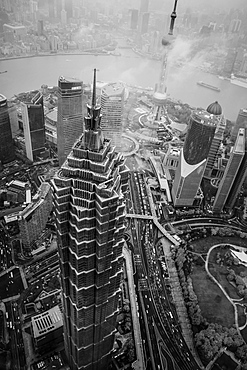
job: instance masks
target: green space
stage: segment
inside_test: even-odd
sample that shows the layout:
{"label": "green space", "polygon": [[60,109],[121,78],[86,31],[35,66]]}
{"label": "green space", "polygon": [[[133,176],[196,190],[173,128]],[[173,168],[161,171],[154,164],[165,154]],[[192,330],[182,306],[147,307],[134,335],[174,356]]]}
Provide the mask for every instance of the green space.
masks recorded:
{"label": "green space", "polygon": [[209,323],[216,323],[225,326],[229,328],[233,326],[235,322],[234,317],[234,310],[232,305],[220,289],[209,277],[204,267],[198,266],[194,266],[191,275],[193,282],[193,287],[198,299],[198,301],[203,317],[205,317]]}
{"label": "green space", "polygon": [[[221,285],[227,294],[233,299],[238,299],[240,298],[238,294],[237,293],[236,289],[232,284],[231,285],[227,279],[227,274],[228,276],[229,272],[226,265],[221,265],[216,263],[217,255],[221,250],[222,252],[222,247],[218,246],[220,247],[214,249],[210,252],[209,261],[208,267],[210,272],[216,279]],[[227,266],[235,270],[235,266]],[[225,253],[226,249],[224,249]]]}
{"label": "green space", "polygon": [[243,306],[237,305],[238,317],[238,324],[241,328],[244,324],[245,326],[246,320],[246,316],[244,310],[245,310]]}
{"label": "green space", "polygon": [[194,251],[198,253],[207,253],[210,248],[211,247],[217,244],[231,244],[240,246],[245,247],[247,248],[247,243],[246,239],[243,239],[238,236],[225,236],[213,235],[215,236],[210,236],[193,241],[191,244],[194,248]]}

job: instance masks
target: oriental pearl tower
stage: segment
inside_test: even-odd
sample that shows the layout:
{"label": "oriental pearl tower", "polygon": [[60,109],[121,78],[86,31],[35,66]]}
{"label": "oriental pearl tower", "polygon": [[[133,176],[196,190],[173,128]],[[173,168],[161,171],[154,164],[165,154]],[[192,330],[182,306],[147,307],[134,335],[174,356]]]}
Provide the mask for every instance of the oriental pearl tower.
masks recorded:
{"label": "oriental pearl tower", "polygon": [[155,87],[155,90],[153,96],[153,107],[151,113],[151,117],[152,123],[156,122],[161,120],[162,110],[165,104],[166,99],[167,95],[166,92],[167,88],[166,86],[167,64],[168,55],[173,39],[173,32],[176,16],[177,18],[176,9],[178,0],[175,0],[173,11],[172,10],[170,25],[168,35],[163,37],[162,40],[163,52],[161,66],[161,70],[159,80]]}

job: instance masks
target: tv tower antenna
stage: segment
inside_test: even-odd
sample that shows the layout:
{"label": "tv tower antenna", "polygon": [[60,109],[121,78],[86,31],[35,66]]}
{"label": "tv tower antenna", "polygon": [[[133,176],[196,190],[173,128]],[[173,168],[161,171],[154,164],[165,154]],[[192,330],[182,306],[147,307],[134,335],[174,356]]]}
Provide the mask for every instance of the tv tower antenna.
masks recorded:
{"label": "tv tower antenna", "polygon": [[166,94],[167,87],[166,86],[167,64],[168,55],[169,47],[171,44],[173,33],[175,22],[175,20],[177,16],[176,12],[177,4],[178,0],[175,0],[174,6],[173,10],[171,14],[171,18],[168,36],[162,38],[162,44],[164,48],[161,64],[161,71],[159,81],[157,85],[156,83],[155,91],[153,97],[154,106],[153,109],[153,122],[156,121],[160,121],[161,117],[162,109],[165,103],[167,95]]}

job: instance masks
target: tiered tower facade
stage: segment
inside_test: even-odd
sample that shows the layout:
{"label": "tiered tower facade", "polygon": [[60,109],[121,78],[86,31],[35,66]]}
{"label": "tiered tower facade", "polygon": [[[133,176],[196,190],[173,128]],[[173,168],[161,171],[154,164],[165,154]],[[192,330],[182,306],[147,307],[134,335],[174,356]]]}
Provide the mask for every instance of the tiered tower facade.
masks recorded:
{"label": "tiered tower facade", "polygon": [[115,148],[111,146],[110,140],[104,139],[100,126],[101,117],[100,107],[96,106],[95,86],[96,77],[94,74],[94,83],[92,105],[87,107],[88,113],[85,119],[85,132],[76,142],[66,160],[52,181],[54,192],[54,203],[61,271],[64,309],[64,328],[65,346],[71,370],[94,370],[107,369],[110,360],[114,342],[114,336],[119,297],[123,258],[122,254],[125,212],[124,196],[128,185],[128,171],[121,154],[115,152]]}

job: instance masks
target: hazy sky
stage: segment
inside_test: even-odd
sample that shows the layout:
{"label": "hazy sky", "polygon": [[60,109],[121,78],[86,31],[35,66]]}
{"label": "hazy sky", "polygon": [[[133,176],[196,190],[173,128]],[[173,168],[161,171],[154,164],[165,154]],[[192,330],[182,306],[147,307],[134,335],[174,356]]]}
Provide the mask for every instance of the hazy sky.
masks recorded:
{"label": "hazy sky", "polygon": [[[188,7],[197,9],[201,9],[203,8],[205,9],[216,8],[224,10],[228,10],[232,8],[239,8],[246,7],[247,5],[247,1],[245,0],[178,0],[178,11],[180,6],[180,8]],[[164,0],[164,3],[170,4],[174,4],[174,0]],[[151,4],[152,0],[150,0]]]}

